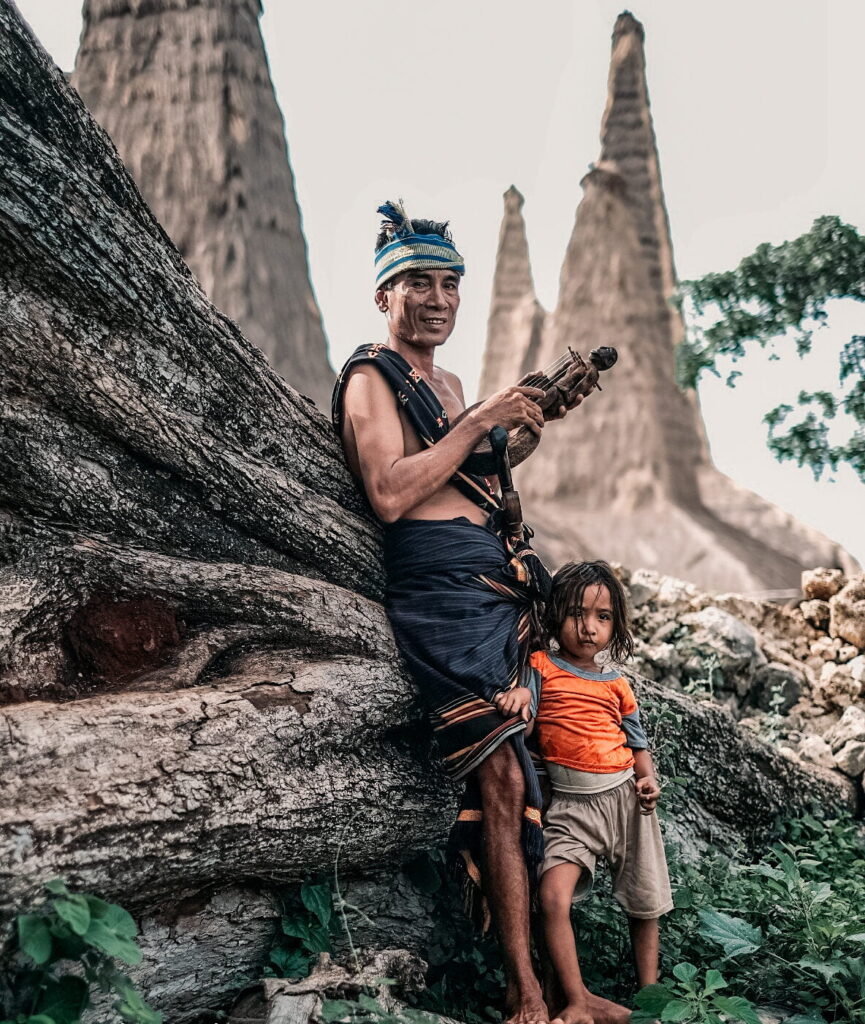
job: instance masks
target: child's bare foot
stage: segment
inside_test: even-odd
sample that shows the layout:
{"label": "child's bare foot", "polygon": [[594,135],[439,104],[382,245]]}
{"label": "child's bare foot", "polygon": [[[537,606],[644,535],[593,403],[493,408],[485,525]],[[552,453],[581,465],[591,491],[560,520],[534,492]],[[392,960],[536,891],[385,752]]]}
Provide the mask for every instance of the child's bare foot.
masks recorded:
{"label": "child's bare foot", "polygon": [[581,1004],[570,1004],[566,1006],[552,1019],[551,1024],[595,1024],[594,1018],[588,1009],[586,1003]]}
{"label": "child's bare foot", "polygon": [[628,1024],[632,1012],[626,1007],[587,991],[587,1003],[589,1012],[595,1024]]}

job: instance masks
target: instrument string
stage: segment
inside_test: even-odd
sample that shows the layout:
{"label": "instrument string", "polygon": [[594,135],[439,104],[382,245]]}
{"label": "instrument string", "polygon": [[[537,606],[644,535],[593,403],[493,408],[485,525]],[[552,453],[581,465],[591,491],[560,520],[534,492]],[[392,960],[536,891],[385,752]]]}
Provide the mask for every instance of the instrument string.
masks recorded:
{"label": "instrument string", "polygon": [[544,370],[525,381],[523,386],[537,386],[545,381],[553,382],[561,377],[567,369],[572,360],[570,353],[568,352],[557,359]]}

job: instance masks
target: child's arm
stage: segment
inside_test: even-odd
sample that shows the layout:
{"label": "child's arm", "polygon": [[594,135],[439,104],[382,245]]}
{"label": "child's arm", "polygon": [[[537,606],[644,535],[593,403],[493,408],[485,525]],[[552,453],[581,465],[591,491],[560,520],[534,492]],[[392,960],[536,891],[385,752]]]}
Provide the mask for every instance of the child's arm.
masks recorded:
{"label": "child's arm", "polygon": [[642,813],[649,814],[655,809],[660,795],[660,788],[657,781],[652,757],[648,749],[633,750],[635,775],[637,780],[636,785],[636,790]]}
{"label": "child's arm", "polygon": [[515,686],[508,690],[500,692],[494,697],[492,702],[504,717],[510,717],[518,715],[528,722],[530,717],[531,692],[527,686]]}
{"label": "child's arm", "polygon": [[648,748],[649,744],[641,722],[638,708],[632,691],[625,681],[621,692],[622,728],[626,736],[626,744],[632,751],[636,781],[636,790],[642,813],[649,814],[653,812],[660,796],[660,788],[657,781],[653,761]]}

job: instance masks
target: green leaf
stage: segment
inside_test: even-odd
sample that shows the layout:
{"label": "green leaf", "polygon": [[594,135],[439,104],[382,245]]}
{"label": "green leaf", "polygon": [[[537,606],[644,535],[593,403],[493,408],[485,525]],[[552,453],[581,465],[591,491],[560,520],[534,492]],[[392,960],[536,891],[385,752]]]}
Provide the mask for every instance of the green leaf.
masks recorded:
{"label": "green leaf", "polygon": [[847,941],[861,942],[865,941],[865,932],[864,932],[846,936],[845,939]]}
{"label": "green leaf", "polygon": [[291,979],[304,978],[309,974],[311,959],[308,953],[301,949],[289,950],[278,948],[270,952],[270,959],[276,968],[281,971],[283,977]]}
{"label": "green leaf", "polygon": [[[19,1021],[24,1020],[24,1024],[57,1024],[54,1019],[44,1014],[39,1014],[35,1016],[29,1016],[25,1019],[20,1017],[18,1019]],[[9,1024],[14,1024],[14,1022],[9,1022]]]}
{"label": "green leaf", "polygon": [[87,931],[90,921],[90,911],[88,903],[83,896],[75,894],[67,898],[62,898],[54,900],[52,905],[59,918],[67,923],[76,935],[83,936]]}
{"label": "green leaf", "polygon": [[672,972],[677,979],[683,982],[690,982],[694,980],[698,972],[697,968],[693,965],[689,963],[679,963],[674,966]]}
{"label": "green leaf", "polygon": [[115,904],[108,904],[107,908],[101,918],[106,926],[122,938],[133,939],[138,933],[138,928],[132,916],[123,908]]}
{"label": "green leaf", "polygon": [[81,1013],[88,1003],[89,997],[89,984],[82,978],[68,975],[56,980],[52,979],[46,982],[44,990],[40,995],[36,1007],[38,1013],[48,1016],[57,1024],[76,1024],[80,1019]]}
{"label": "green leaf", "polygon": [[110,909],[111,905],[105,901],[89,894],[84,894],[84,897],[87,902],[90,912],[92,918],[103,918]]}
{"label": "green leaf", "polygon": [[116,957],[131,966],[137,965],[142,959],[141,949],[130,939],[117,933],[106,925],[103,919],[96,919],[91,921],[87,931],[83,937],[92,946],[112,957]]}
{"label": "green leaf", "polygon": [[657,984],[644,987],[637,993],[634,1000],[638,1008],[656,1015],[661,1012],[670,1000],[674,998],[673,994],[664,984]]}
{"label": "green leaf", "polygon": [[300,939],[305,941],[309,939],[310,932],[310,928],[308,920],[299,914],[283,915],[281,922],[282,931],[286,936]]}
{"label": "green leaf", "polygon": [[375,1015],[381,1015],[386,1012],[380,1004],[378,1000],[362,992],[358,996],[358,1003],[363,1009]]}
{"label": "green leaf", "polygon": [[828,981],[829,980],[843,970],[843,964],[839,961],[834,959],[830,960],[821,960],[811,956],[804,956],[798,961],[798,965],[807,969],[817,972]]}
{"label": "green leaf", "polygon": [[677,909],[686,909],[693,906],[693,894],[691,889],[686,886],[678,886],[674,893],[674,907]]}
{"label": "green leaf", "polygon": [[681,1022],[693,1017],[694,1009],[690,1003],[682,999],[675,998],[666,1004],[660,1016],[660,1020],[664,1022]]}
{"label": "green leaf", "polygon": [[44,965],[50,960],[52,947],[52,937],[46,922],[44,918],[38,915],[22,915],[17,918],[19,948],[38,965]]}
{"label": "green leaf", "polygon": [[358,1013],[359,1008],[357,1004],[346,1000],[334,999],[326,999],[323,1003],[320,1012],[321,1018],[324,1024],[332,1024],[345,1018],[353,1019]]}
{"label": "green leaf", "polygon": [[60,895],[67,896],[71,895],[67,886],[63,879],[58,877],[44,883],[44,888],[50,893],[54,895]]}
{"label": "green leaf", "polygon": [[821,1014],[813,1013],[808,1013],[804,1014],[798,1014],[784,1020],[784,1024],[826,1024],[825,1018]]}
{"label": "green leaf", "polygon": [[737,996],[728,997],[722,996],[716,996],[714,1002],[716,1007],[729,1016],[746,1024],[762,1024],[755,1008],[748,1000]]}
{"label": "green leaf", "polygon": [[153,1010],[146,1002],[136,988],[131,979],[117,971],[113,971],[110,977],[110,986],[120,998],[112,1005],[122,1019],[130,1024],[162,1024],[163,1018],[161,1014]]}
{"label": "green leaf", "polygon": [[750,925],[745,921],[717,911],[709,909],[699,911],[700,926],[699,934],[723,947],[725,957],[733,957],[757,950],[763,942],[763,935],[761,930]]}
{"label": "green leaf", "polygon": [[315,923],[310,927],[308,936],[304,941],[304,945],[307,950],[312,953],[330,952],[332,948],[330,933],[328,928],[322,924]]}
{"label": "green leaf", "polygon": [[330,922],[333,908],[331,891],[329,883],[314,884],[307,882],[301,886],[301,899],[305,908],[313,914],[324,927],[328,926]]}
{"label": "green leaf", "polygon": [[714,969],[709,969],[706,973],[704,988],[704,993],[708,994],[728,986],[720,972]]}

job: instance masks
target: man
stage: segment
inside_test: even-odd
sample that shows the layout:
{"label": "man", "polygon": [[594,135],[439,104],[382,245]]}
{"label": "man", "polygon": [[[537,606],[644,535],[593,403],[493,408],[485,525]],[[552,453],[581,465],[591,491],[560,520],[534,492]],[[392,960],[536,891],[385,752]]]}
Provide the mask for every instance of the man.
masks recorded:
{"label": "man", "polygon": [[548,583],[548,575],[527,545],[508,546],[496,530],[498,501],[486,480],[461,470],[462,463],[492,427],[527,427],[540,437],[545,418],[536,401],[544,392],[532,387],[510,386],[466,412],[462,385],[456,376],[435,365],[435,355],[454,330],[464,266],[444,224],[409,219],[400,204],[387,203],[379,209],[386,219],[377,243],[375,303],[388,323],[386,344],[361,346],[344,366],[334,392],[333,414],[351,470],[361,481],[373,509],[385,525],[385,552],[388,586],[386,607],[400,648],[427,704],[448,774],[467,781],[467,795],[448,847],[475,883],[480,881],[478,861],[484,869],[483,889],[499,935],[507,979],[508,1013],[515,1024],[548,1021],[548,1013],[531,964],[529,938],[529,881],[542,851],[538,784],[523,742],[524,718],[504,718],[492,702],[517,682],[529,608]]}

